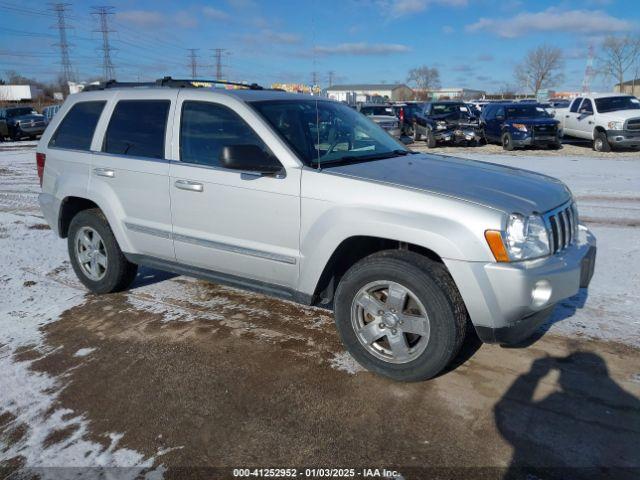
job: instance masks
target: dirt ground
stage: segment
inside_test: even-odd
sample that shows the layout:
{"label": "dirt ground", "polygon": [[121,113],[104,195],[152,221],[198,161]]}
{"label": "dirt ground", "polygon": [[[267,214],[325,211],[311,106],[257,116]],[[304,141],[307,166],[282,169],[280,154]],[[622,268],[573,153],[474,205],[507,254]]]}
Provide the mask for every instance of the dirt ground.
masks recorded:
{"label": "dirt ground", "polygon": [[[0,336],[0,436],[0,479],[45,478],[233,478],[234,467],[297,468],[298,478],[310,478],[304,468],[354,468],[340,478],[389,478],[366,469],[389,469],[405,479],[638,479],[640,470],[640,350],[632,346],[574,335],[542,334],[520,349],[481,344],[472,334],[449,371],[428,382],[406,384],[393,382],[362,370],[341,347],[330,312],[142,268],[131,291],[103,296],[88,295],[73,276],[62,240],[57,240],[42,222],[34,201],[37,182],[31,164],[2,163],[9,173],[0,177],[0,310],[5,331]],[[604,308],[600,313],[604,323],[612,314]]]}

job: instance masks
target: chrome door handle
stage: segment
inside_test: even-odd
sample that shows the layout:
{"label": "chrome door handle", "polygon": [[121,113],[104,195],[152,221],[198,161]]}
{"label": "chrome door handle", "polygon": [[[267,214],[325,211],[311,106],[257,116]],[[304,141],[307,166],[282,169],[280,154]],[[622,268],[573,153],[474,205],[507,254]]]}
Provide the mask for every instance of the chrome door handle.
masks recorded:
{"label": "chrome door handle", "polygon": [[111,169],[105,168],[94,168],[94,173],[99,176],[107,177],[111,178],[115,177],[115,171]]}
{"label": "chrome door handle", "polygon": [[565,115],[565,118],[570,118],[570,115]]}
{"label": "chrome door handle", "polygon": [[197,182],[186,180],[176,180],[174,184],[176,188],[189,191],[199,192],[203,192],[203,184]]}

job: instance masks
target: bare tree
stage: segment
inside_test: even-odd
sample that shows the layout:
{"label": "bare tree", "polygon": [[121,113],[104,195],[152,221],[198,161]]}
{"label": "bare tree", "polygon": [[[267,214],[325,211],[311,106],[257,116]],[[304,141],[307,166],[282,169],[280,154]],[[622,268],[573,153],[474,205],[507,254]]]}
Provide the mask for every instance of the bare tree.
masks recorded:
{"label": "bare tree", "polygon": [[530,90],[536,95],[540,90],[560,83],[563,78],[562,71],[564,64],[561,49],[548,45],[541,45],[527,53],[523,62],[515,67],[514,74],[517,81],[521,86]]}
{"label": "bare tree", "polygon": [[440,88],[440,77],[439,70],[436,68],[424,65],[419,67],[411,69],[408,74],[407,82],[415,85],[416,88],[424,92]]}
{"label": "bare tree", "polygon": [[621,87],[625,80],[625,75],[628,70],[639,62],[640,52],[640,39],[627,35],[622,37],[610,36],[606,37],[601,46],[597,61],[598,65],[598,71],[608,77],[613,77]]}

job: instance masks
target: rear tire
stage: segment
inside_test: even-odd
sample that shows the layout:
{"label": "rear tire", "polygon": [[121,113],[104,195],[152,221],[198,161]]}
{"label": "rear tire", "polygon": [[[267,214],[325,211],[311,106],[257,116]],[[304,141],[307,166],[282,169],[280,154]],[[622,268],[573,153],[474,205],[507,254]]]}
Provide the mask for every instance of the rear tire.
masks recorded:
{"label": "rear tire", "polygon": [[335,318],[337,329],[346,348],[358,362],[371,371],[398,381],[417,381],[429,379],[441,372],[456,356],[465,337],[468,315],[461,297],[445,266],[414,252],[395,250],[390,250],[371,255],[352,266],[340,281],[335,297]]}
{"label": "rear tire", "polygon": [[122,252],[112,231],[102,211],[98,209],[89,209],[79,212],[71,221],[68,234],[68,250],[72,266],[80,281],[93,293],[100,294],[115,292],[127,289],[135,278],[138,266],[128,261]]}
{"label": "rear tire", "polygon": [[594,138],[593,148],[595,151],[602,152],[611,152],[611,147],[609,143],[605,132],[597,131]]}
{"label": "rear tire", "polygon": [[509,151],[513,151],[514,149],[513,140],[511,134],[507,132],[505,132],[502,136],[502,146],[504,150]]}

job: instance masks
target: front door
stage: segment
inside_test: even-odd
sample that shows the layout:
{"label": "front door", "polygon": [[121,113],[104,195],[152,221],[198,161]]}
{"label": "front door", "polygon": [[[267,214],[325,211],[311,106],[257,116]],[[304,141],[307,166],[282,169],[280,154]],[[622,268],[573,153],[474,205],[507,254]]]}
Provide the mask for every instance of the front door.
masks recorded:
{"label": "front door", "polygon": [[[241,117],[232,106],[221,103],[205,101],[192,90],[180,92],[176,117],[181,119],[175,131],[179,141],[178,159],[170,165],[170,185],[174,242],[177,262],[217,272],[226,276],[228,280],[259,282],[266,290],[273,286],[294,289],[298,278],[300,211],[300,168],[288,168],[279,175],[262,176],[224,168],[219,161],[220,153],[225,146],[238,145],[255,145],[267,152],[273,151],[249,124],[257,120]],[[250,112],[243,111],[244,116],[251,116]]]}

